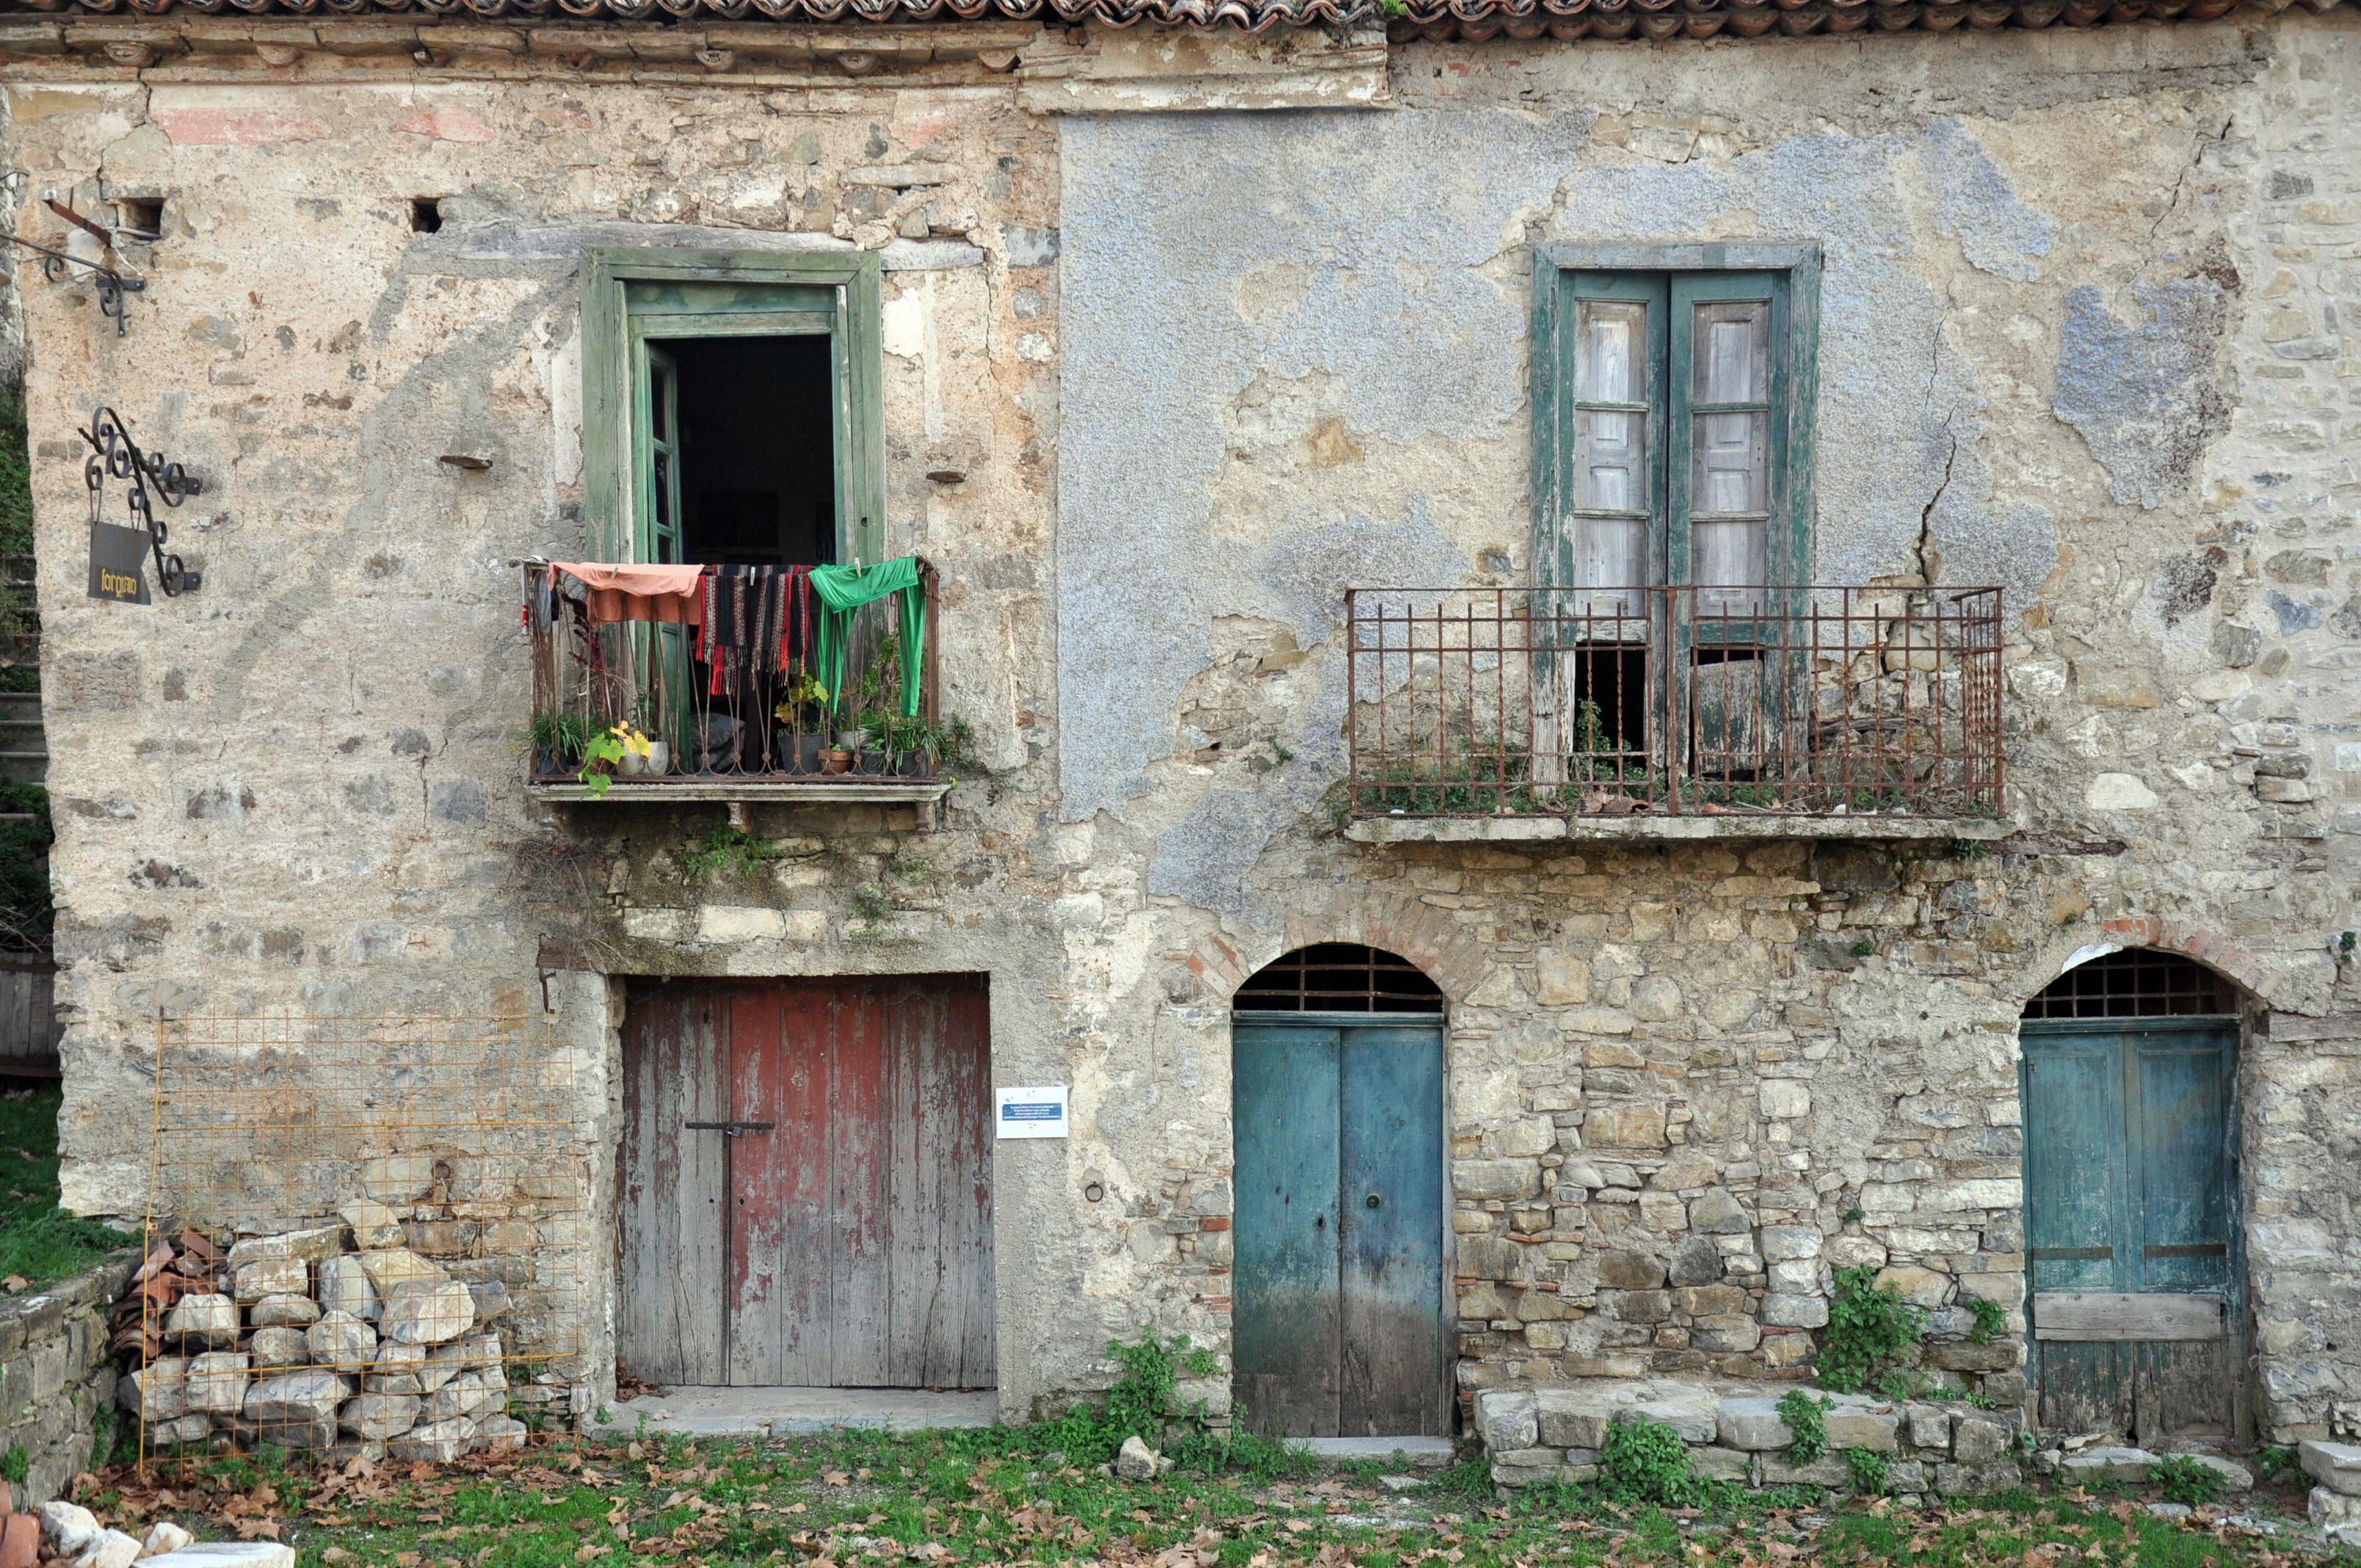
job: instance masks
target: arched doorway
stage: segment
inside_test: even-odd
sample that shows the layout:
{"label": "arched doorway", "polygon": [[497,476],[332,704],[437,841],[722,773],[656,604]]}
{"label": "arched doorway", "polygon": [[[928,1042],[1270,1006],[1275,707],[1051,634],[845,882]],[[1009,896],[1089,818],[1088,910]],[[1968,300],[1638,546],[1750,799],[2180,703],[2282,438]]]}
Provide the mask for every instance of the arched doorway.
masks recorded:
{"label": "arched doorway", "polygon": [[2237,1224],[2235,1091],[2240,1005],[2235,988],[2212,971],[2178,955],[2139,948],[2104,956],[2064,973],[2028,1003],[2020,1032],[2032,1355],[2038,1426],[2048,1431],[2115,1432],[2145,1444],[2179,1437],[2245,1437],[2243,1261]]}
{"label": "arched doorway", "polygon": [[1235,1193],[1233,1341],[1236,1394],[1253,1431],[1292,1438],[1444,1436],[1450,1410],[1444,1213],[1443,995],[1406,960],[1371,948],[1324,943],[1290,952],[1249,979],[1233,1000],[1233,1112]]}

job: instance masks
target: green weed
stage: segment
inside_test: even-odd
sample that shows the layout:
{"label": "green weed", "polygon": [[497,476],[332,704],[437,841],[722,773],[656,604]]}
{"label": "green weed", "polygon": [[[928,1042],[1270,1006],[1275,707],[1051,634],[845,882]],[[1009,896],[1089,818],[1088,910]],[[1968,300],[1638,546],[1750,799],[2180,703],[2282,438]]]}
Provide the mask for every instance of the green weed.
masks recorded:
{"label": "green weed", "polygon": [[1713,1484],[1696,1475],[1686,1446],[1674,1429],[1663,1423],[1644,1420],[1614,1421],[1609,1425],[1598,1456],[1598,1493],[1613,1501],[1643,1503],[1664,1508],[1688,1507],[1712,1493]]}
{"label": "green weed", "polygon": [[1844,1450],[1843,1456],[1849,1472],[1852,1491],[1866,1496],[1883,1496],[1887,1491],[1891,1476],[1891,1462],[1885,1454],[1863,1447]]}
{"label": "green weed", "polygon": [[778,859],[778,850],[774,841],[727,825],[719,826],[692,842],[678,855],[683,875],[689,882],[708,881],[752,872]]}
{"label": "green weed", "polygon": [[2150,1479],[2167,1500],[2196,1507],[2216,1500],[2224,1485],[2221,1473],[2184,1454],[2172,1454],[2160,1459],[2151,1469]]}
{"label": "green weed", "polygon": [[1787,1460],[1798,1465],[1809,1465],[1827,1453],[1825,1412],[1833,1408],[1833,1402],[1824,1397],[1817,1398],[1801,1389],[1791,1389],[1778,1399],[1775,1410],[1795,1437],[1786,1453]]}
{"label": "green weed", "polygon": [[1871,1385],[1896,1365],[1922,1337],[1927,1314],[1892,1289],[1874,1287],[1875,1268],[1865,1266],[1836,1270],[1836,1290],[1821,1341],[1818,1366],[1821,1385],[1839,1392],[1854,1392]]}
{"label": "green weed", "polygon": [[1972,1343],[1981,1345],[1991,1343],[2005,1328],[2006,1311],[1998,1302],[1982,1298],[1969,1298],[1965,1304],[1972,1321],[1969,1337]]}

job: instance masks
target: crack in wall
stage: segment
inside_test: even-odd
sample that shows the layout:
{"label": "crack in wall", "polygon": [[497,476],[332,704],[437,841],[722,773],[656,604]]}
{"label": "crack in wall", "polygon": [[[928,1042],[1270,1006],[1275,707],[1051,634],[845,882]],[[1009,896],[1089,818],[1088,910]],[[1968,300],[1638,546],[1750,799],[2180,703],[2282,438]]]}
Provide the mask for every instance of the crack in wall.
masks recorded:
{"label": "crack in wall", "polygon": [[2217,149],[2225,143],[2235,123],[2235,115],[2224,118],[2221,131],[2209,137],[2201,133],[2192,149],[2191,157],[2175,180],[2167,205],[2150,226],[2147,236],[2154,238],[2166,219],[2176,211],[2191,174],[2201,166],[2209,145]]}
{"label": "crack in wall", "polygon": [[1942,427],[1949,443],[1942,477],[1921,513],[1917,532],[1913,546],[1913,555],[1921,586],[1933,586],[1940,563],[1940,554],[1934,543],[1932,519],[1950,484],[1960,444],[1952,422],[1948,418]]}

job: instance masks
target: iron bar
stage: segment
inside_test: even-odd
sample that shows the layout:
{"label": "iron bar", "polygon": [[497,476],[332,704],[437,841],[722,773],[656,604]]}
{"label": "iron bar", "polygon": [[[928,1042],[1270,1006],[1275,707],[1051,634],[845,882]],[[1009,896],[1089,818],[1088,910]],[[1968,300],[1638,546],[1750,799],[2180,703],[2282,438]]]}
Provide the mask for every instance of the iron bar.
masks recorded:
{"label": "iron bar", "polygon": [[1741,602],[1708,586],[1631,587],[1347,590],[1348,794],[1352,816],[1882,814],[1931,817],[1997,817],[2003,812],[2000,706],[2001,601],[1999,589],[1780,586]]}

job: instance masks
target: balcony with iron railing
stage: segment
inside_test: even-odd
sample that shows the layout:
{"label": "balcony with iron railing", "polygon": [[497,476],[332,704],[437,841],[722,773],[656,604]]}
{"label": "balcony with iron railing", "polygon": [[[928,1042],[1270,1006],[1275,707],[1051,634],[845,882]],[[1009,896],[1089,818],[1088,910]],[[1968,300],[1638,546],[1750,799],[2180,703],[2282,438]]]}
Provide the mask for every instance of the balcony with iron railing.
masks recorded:
{"label": "balcony with iron railing", "polygon": [[2001,590],[1993,587],[1679,587],[1618,588],[1355,589],[1347,591],[1348,837],[1365,841],[1576,838],[1650,839],[1721,838],[1991,839],[2004,835]]}
{"label": "balcony with iron railing", "polygon": [[651,590],[662,572],[697,576],[697,568],[618,568],[524,562],[524,620],[531,646],[533,699],[525,781],[529,795],[550,802],[671,804],[698,802],[916,806],[927,825],[968,744],[965,727],[938,716],[935,642],[937,575],[922,559],[872,569],[883,573],[900,566],[908,585],[852,607],[834,609],[807,576],[720,574],[718,591],[707,592],[714,568],[688,594]]}

